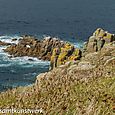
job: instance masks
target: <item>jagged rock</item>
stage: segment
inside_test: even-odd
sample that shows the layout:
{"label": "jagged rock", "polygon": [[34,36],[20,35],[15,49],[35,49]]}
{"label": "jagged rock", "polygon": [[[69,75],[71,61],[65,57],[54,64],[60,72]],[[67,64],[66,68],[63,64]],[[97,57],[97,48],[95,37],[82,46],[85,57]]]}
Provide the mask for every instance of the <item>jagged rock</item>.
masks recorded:
{"label": "jagged rock", "polygon": [[108,32],[100,28],[98,28],[89,39],[89,42],[88,40],[87,44],[84,45],[84,50],[83,48],[84,52],[86,52],[88,53],[100,51],[104,46],[104,45],[112,42],[115,41],[115,35]]}
{"label": "jagged rock", "polygon": [[111,56],[111,55],[115,56],[115,42],[110,42],[112,43],[108,43],[104,45],[104,46],[101,50],[101,55],[106,56]]}
{"label": "jagged rock", "polygon": [[60,49],[56,48],[53,50],[53,52],[51,58],[50,62],[51,61],[50,67],[51,65],[51,69],[57,67],[57,63],[58,57],[60,53]]}
{"label": "jagged rock", "polygon": [[53,49],[57,47],[58,48],[62,47],[64,44],[65,43],[60,40],[56,38],[47,37],[43,38],[45,39],[39,40],[31,36],[26,36],[28,35],[24,36],[23,35],[23,39],[20,39],[18,44],[12,45],[6,48],[4,51],[10,53],[8,54],[13,55],[17,57],[20,56],[27,56],[36,57],[43,60],[50,60]]}
{"label": "jagged rock", "polygon": [[22,56],[26,56],[37,57],[38,59],[47,60],[51,61],[51,68],[54,68],[63,64],[64,64],[69,61],[76,60],[80,59],[81,55],[81,51],[79,49],[75,48],[74,47],[74,46],[69,43],[64,42],[56,38],[47,37],[41,40],[38,40],[32,37],[28,36],[23,36],[23,39],[20,39],[18,44],[12,45],[6,48],[4,51],[9,53],[10,55],[14,55],[15,57],[20,56],[18,57]]}
{"label": "jagged rock", "polygon": [[99,66],[97,65],[103,64],[108,60],[113,57],[115,57],[115,43],[113,42],[109,43],[106,43],[100,51],[95,52],[91,52],[84,55],[81,59],[81,61],[84,61],[89,62],[94,65]]}
{"label": "jagged rock", "polygon": [[93,41],[95,42],[89,42],[87,46],[87,51],[90,52],[96,52],[97,50],[97,41]]}
{"label": "jagged rock", "polygon": [[51,68],[53,68],[57,67],[66,63],[66,62],[79,60],[81,57],[81,51],[80,50],[76,48],[72,45],[68,43],[66,43],[63,48],[62,46],[60,49],[57,48],[53,50],[53,53],[51,57]]}
{"label": "jagged rock", "polygon": [[105,41],[104,40],[99,38],[97,41],[97,51],[100,51],[104,45]]}
{"label": "jagged rock", "polygon": [[94,33],[93,35],[97,38],[101,38],[105,40],[105,42],[109,43],[115,40],[115,35],[103,30],[104,29],[98,28]]}
{"label": "jagged rock", "polygon": [[[45,39],[39,40],[31,36],[23,36],[23,40],[22,38],[20,39],[18,44],[13,44],[5,49],[4,51],[8,52],[9,54],[15,56],[13,57],[21,56],[25,56],[36,57],[39,59],[45,60],[49,60],[51,63],[51,68],[49,69],[55,69],[53,68],[58,67],[67,63],[68,62],[76,61],[79,60],[87,62],[90,62],[90,65],[99,65],[97,64],[102,63],[104,64],[107,58],[107,56],[114,56],[115,52],[114,46],[115,48],[115,43],[114,39],[115,35],[107,32],[102,29],[98,28],[89,39],[84,45],[82,53],[80,49],[76,48],[71,44],[66,42],[64,42],[56,38],[47,37],[43,38]],[[86,62],[85,67],[87,66],[90,68],[88,64]]]}

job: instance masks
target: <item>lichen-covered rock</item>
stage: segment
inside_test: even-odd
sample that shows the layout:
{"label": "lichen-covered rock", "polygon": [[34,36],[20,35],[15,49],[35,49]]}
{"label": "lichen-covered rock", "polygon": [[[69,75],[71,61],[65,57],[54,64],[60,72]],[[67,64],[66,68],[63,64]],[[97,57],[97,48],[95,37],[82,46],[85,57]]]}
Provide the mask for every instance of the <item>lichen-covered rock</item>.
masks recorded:
{"label": "lichen-covered rock", "polygon": [[96,43],[97,47],[97,51],[100,51],[104,45],[105,41],[105,40],[99,38],[97,41],[97,45]]}
{"label": "lichen-covered rock", "polygon": [[89,42],[87,46],[87,51],[90,52],[96,52],[97,50],[97,41],[93,41],[95,42]]}
{"label": "lichen-covered rock", "polygon": [[9,53],[11,55],[16,56],[14,57],[20,56],[18,57],[24,56],[37,57],[38,59],[47,60],[51,61],[51,69],[52,69],[59,66],[64,64],[69,61],[73,61],[73,60],[75,61],[79,59],[80,59],[81,55],[81,51],[73,46],[72,44],[65,42],[62,41],[56,38],[47,37],[43,38],[45,39],[39,40],[33,37],[29,36],[23,36],[19,41],[19,43],[18,44],[14,44],[6,48],[4,51]]}
{"label": "lichen-covered rock", "polygon": [[104,45],[112,42],[115,41],[115,35],[108,32],[100,28],[98,28],[89,39],[87,43],[87,44],[84,45],[83,51],[88,53],[100,51],[103,47]]}
{"label": "lichen-covered rock", "polygon": [[115,57],[115,42],[110,42],[112,43],[106,43],[100,51],[95,52],[91,52],[84,55],[81,59],[81,61],[84,61],[89,62],[94,65],[98,66],[100,64],[104,65],[105,62],[113,57]]}
{"label": "lichen-covered rock", "polygon": [[51,69],[57,67],[57,62],[60,51],[60,49],[56,48],[54,48],[51,58],[50,62],[52,63],[50,65]]}
{"label": "lichen-covered rock", "polygon": [[69,43],[66,43],[64,46],[59,49],[55,49],[54,48],[53,53],[51,57],[51,65],[54,65],[50,67],[53,67],[50,69],[52,69],[61,65],[65,64],[66,62],[79,60],[81,56],[81,52],[80,49],[75,48],[74,46]]}

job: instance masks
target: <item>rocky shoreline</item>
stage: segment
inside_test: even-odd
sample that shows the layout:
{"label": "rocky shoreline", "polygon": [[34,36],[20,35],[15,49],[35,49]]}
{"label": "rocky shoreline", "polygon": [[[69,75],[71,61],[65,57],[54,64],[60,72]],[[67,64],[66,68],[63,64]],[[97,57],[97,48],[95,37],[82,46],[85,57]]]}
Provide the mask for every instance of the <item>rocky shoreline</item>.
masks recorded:
{"label": "rocky shoreline", "polygon": [[[65,63],[74,62],[78,62],[82,60],[87,61],[93,61],[96,57],[97,56],[101,55],[100,56],[108,50],[108,53],[110,53],[109,49],[110,50],[113,50],[112,55],[114,55],[114,49],[115,39],[115,35],[103,30],[104,29],[98,28],[88,40],[83,46],[83,49],[75,48],[74,45],[70,44],[69,42],[61,41],[61,40],[57,38],[45,37],[44,39],[40,40],[32,36],[27,36],[29,35],[22,36],[21,40],[20,38],[17,44],[6,43],[1,41],[0,40],[0,45],[5,46],[9,46],[3,50],[11,55],[11,57],[20,57],[25,56],[36,57],[39,59],[43,60],[47,60],[51,62],[50,66],[51,68],[49,69],[53,69],[61,65],[64,65]],[[91,56],[93,60],[89,59],[90,55]],[[17,39],[11,39],[14,41]],[[111,56],[109,54],[106,55],[109,55],[108,58]],[[97,58],[98,61],[98,57]],[[101,54],[98,54],[99,53]]]}
{"label": "rocky shoreline", "polygon": [[34,56],[40,59],[45,60],[50,60],[51,64],[51,68],[49,72],[43,73],[37,76],[36,81],[32,86],[18,88],[7,91],[0,94],[0,108],[28,108],[41,108],[44,110],[44,114],[66,114],[91,115],[95,113],[96,115],[100,114],[103,115],[107,115],[107,113],[111,114],[111,115],[115,113],[115,55],[115,35],[108,32],[100,28],[98,28],[92,35],[84,45],[82,49],[75,48],[72,44],[62,41],[58,39],[49,38],[41,40],[40,41],[34,38],[28,36],[24,36],[23,39],[19,40],[19,44],[10,44],[4,51],[9,53],[12,56]]}
{"label": "rocky shoreline", "polygon": [[56,39],[58,38],[45,37],[44,39],[40,40],[32,36],[29,36],[25,35],[27,36],[22,36],[22,39],[19,39],[19,40],[18,44],[12,44],[5,49],[4,51],[9,53],[11,55],[15,57],[20,57],[24,56],[37,57],[39,59],[46,60],[50,60],[50,56],[53,48],[56,47],[62,47],[64,44],[64,42],[60,40]]}
{"label": "rocky shoreline", "polygon": [[[71,68],[70,70],[73,71],[74,71],[74,69],[79,72],[83,70],[83,71],[87,71],[91,70],[91,71],[93,70],[95,74],[94,76],[110,76],[108,77],[113,76],[111,77],[115,76],[115,35],[107,32],[100,28],[98,28],[89,39],[88,42],[85,43],[82,50],[78,49],[79,48],[74,49],[73,53],[70,56],[70,57],[66,54],[68,54],[68,51],[71,51],[71,46],[73,45],[68,44],[64,44],[68,46],[63,47],[62,52],[61,52],[57,54],[56,53],[58,49],[54,49],[51,58],[51,63],[52,63],[57,66],[53,66],[54,72],[58,68]],[[53,72],[49,72],[48,74],[42,74],[37,77],[38,80],[38,82],[41,77],[53,76],[49,74]],[[56,57],[57,55],[57,60],[53,57]],[[87,77],[90,77],[90,72],[89,74]],[[85,74],[83,77],[86,77]],[[78,76],[82,76],[82,72],[81,75]],[[73,54],[75,53],[76,55]],[[63,63],[60,62],[62,61]],[[59,59],[59,63],[58,61]],[[68,71],[69,73],[69,69]],[[66,57],[67,56],[67,59]],[[98,75],[99,74],[101,75]],[[92,75],[91,76],[92,78]]]}
{"label": "rocky shoreline", "polygon": [[[77,48],[73,47],[75,46],[69,43],[70,42],[61,41],[61,40],[57,38],[45,37],[44,39],[40,40],[39,39],[32,36],[29,36],[25,35],[27,36],[22,36],[21,40],[20,38],[17,44],[13,44],[7,43],[0,41],[1,44],[0,45],[4,46],[8,46],[4,51],[8,53],[9,55],[10,53],[10,57],[20,57],[24,56],[35,57],[41,60],[47,61],[51,61],[51,69],[55,68],[56,67],[66,63],[67,62],[71,60],[79,60],[81,57],[81,50]],[[14,38],[13,41],[15,40]]]}

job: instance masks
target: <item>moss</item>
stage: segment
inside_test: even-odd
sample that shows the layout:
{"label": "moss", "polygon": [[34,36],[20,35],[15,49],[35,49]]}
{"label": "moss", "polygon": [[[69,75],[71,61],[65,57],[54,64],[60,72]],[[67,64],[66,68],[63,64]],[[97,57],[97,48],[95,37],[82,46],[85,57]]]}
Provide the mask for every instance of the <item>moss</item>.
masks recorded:
{"label": "moss", "polygon": [[70,60],[78,60],[79,59],[81,55],[81,51],[80,50],[76,48],[73,53],[71,57],[70,56]]}
{"label": "moss", "polygon": [[64,53],[60,53],[58,57],[58,60],[61,61],[65,60],[67,55],[67,52],[62,52]]}
{"label": "moss", "polygon": [[72,47],[74,47],[70,44],[68,43],[67,42],[63,48],[61,48],[61,53],[59,54],[57,62],[58,64],[57,63],[58,66],[66,63],[69,57],[69,51],[72,51]]}

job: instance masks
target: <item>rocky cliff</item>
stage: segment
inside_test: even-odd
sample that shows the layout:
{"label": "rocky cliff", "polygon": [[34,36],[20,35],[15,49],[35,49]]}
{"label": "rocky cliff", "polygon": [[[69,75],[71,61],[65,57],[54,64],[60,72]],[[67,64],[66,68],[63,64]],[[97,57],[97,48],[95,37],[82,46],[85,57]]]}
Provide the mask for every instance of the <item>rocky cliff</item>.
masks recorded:
{"label": "rocky cliff", "polygon": [[[111,34],[104,30],[99,28],[93,34],[93,36],[89,37],[89,39],[86,46],[86,44],[85,44],[82,50],[82,52],[78,49],[74,49],[72,45],[70,44],[65,44],[65,46],[61,49],[54,49],[51,59],[53,58],[55,60],[54,63],[55,65],[56,63],[57,68],[54,68],[54,70],[44,74],[40,74],[37,78],[37,79],[36,83],[43,80],[40,79],[44,78],[48,79],[48,77],[56,76],[57,72],[60,77],[60,79],[63,72],[63,71],[65,72],[65,76],[71,76],[76,79],[85,79],[88,77],[97,77],[106,76],[111,77],[115,76],[115,35],[113,34]],[[53,57],[57,56],[57,60]],[[52,74],[55,73],[55,75]],[[56,51],[59,50],[61,51]],[[57,54],[55,53],[58,52]],[[70,57],[69,55],[70,52]],[[38,84],[40,84],[39,82]],[[52,60],[51,61],[52,63]]]}
{"label": "rocky cliff", "polygon": [[53,49],[51,59],[52,66],[52,70],[48,72],[38,75],[35,83],[31,86],[26,87],[22,87],[15,89],[10,90],[6,92],[2,92],[0,95],[0,108],[37,108],[35,109],[43,108],[43,114],[49,115],[53,115],[57,114],[62,115],[94,115],[92,114],[99,115],[109,115],[107,114],[114,115],[115,113],[115,42],[114,35],[107,32],[102,29],[97,29],[89,39],[85,45],[82,51],[73,47],[74,46],[68,43],[64,43],[62,47],[57,48],[57,47]]}

